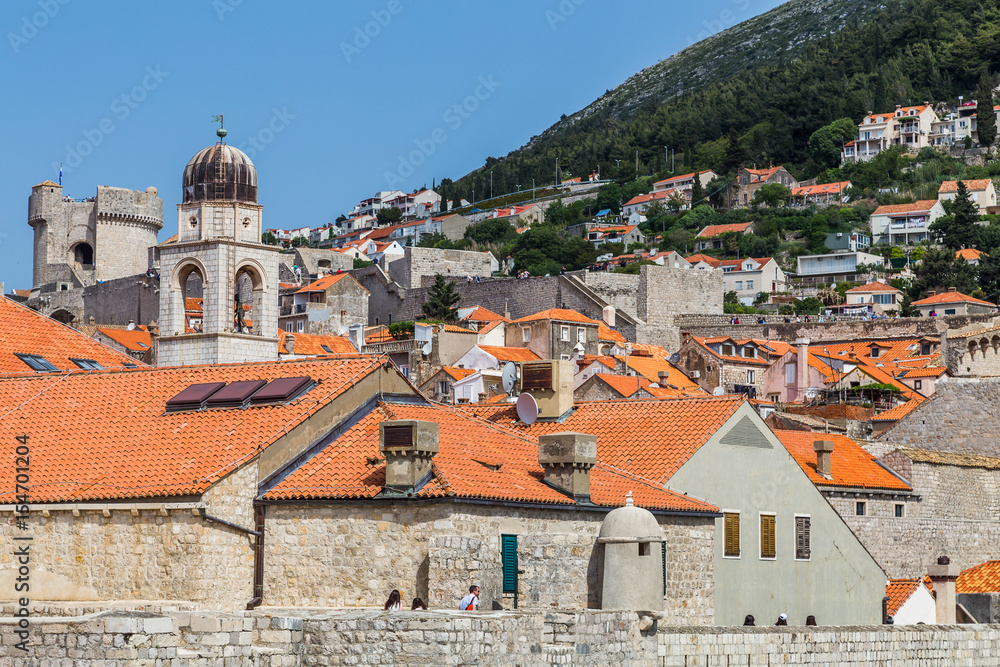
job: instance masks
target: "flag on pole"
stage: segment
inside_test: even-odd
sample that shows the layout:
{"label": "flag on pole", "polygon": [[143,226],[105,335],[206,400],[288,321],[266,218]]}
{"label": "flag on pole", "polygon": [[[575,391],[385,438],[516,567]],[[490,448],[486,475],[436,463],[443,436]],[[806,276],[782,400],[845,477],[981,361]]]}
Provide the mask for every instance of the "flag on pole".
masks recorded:
{"label": "flag on pole", "polygon": [[223,115],[219,114],[221,115],[213,115],[212,118],[211,122],[216,122],[223,123]]}
{"label": "flag on pole", "polygon": [[61,187],[62,183],[63,171],[63,166],[61,162],[60,164],[59,177],[59,184]]}

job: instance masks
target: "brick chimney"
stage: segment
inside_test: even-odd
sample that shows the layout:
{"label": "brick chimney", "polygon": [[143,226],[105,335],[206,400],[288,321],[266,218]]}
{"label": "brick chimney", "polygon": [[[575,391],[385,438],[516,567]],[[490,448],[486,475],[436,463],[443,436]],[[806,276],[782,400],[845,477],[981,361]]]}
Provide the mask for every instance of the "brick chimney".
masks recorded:
{"label": "brick chimney", "polygon": [[810,339],[800,338],[796,340],[797,354],[797,359],[796,378],[797,400],[801,400],[805,398],[806,389],[808,388],[809,369],[809,354],[808,347],[810,343]]}
{"label": "brick chimney", "polygon": [[956,581],[961,569],[956,565],[952,565],[949,558],[943,555],[937,559],[937,564],[928,567],[928,576],[932,580],[934,597],[936,601],[936,624],[941,625],[956,625]]}
{"label": "brick chimney", "polygon": [[431,422],[412,420],[383,421],[379,425],[379,450],[386,460],[385,475],[385,495],[408,495],[418,490],[430,479],[432,459],[438,452],[439,433],[438,424]]}
{"label": "brick chimney", "polygon": [[572,432],[560,432],[539,436],[539,465],[544,469],[544,482],[580,502],[590,502],[590,473],[596,462],[597,445],[595,436]]}
{"label": "brick chimney", "polygon": [[834,442],[827,440],[816,440],[814,443],[814,451],[816,452],[817,462],[816,469],[818,474],[825,479],[832,479],[832,452],[834,448]]}

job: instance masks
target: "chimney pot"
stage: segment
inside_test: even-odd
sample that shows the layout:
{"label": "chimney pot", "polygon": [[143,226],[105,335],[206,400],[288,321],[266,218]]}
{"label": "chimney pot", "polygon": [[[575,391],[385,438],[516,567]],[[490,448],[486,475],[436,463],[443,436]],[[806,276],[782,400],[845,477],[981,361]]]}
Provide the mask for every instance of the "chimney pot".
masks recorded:
{"label": "chimney pot", "polygon": [[539,436],[539,465],[543,468],[545,483],[570,496],[578,502],[590,502],[590,472],[596,463],[597,445],[596,436],[572,432],[560,432]]}
{"label": "chimney pot", "polygon": [[937,292],[934,290],[929,290],[927,296],[929,297],[927,298],[932,297],[937,295]]}
{"label": "chimney pot", "polygon": [[418,490],[430,479],[432,459],[439,451],[439,428],[437,423],[415,420],[382,421],[379,425],[379,450],[385,459],[385,491],[389,494],[404,495]]}
{"label": "chimney pot", "polygon": [[832,479],[832,452],[834,448],[834,442],[827,440],[817,440],[813,442],[817,458],[817,464],[816,469],[818,474],[825,479]]}
{"label": "chimney pot", "polygon": [[949,287],[948,290],[949,293],[952,293],[957,292],[957,288],[955,287]]}

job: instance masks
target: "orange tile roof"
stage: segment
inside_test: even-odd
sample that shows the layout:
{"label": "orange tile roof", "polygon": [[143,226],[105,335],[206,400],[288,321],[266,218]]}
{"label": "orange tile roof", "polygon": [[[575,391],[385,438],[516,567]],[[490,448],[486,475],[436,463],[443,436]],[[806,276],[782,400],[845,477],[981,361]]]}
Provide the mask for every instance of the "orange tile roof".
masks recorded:
{"label": "orange tile roof", "polygon": [[[826,486],[903,491],[912,491],[911,487],[879,464],[876,459],[853,440],[841,434],[780,430],[774,430],[775,434],[814,484],[821,486]],[[831,469],[832,479],[827,479],[819,475],[816,469],[816,455],[813,443],[817,440],[828,440],[834,443],[831,459]]]}
{"label": "orange tile roof", "polygon": [[[264,496],[269,499],[371,498],[382,492],[385,481],[385,466],[378,449],[379,425],[382,421],[408,419],[435,422],[439,429],[439,450],[433,461],[432,478],[415,496],[424,498],[453,497],[572,506],[573,500],[543,482],[536,440],[486,422],[460,409],[438,406],[381,403],[375,409]],[[676,493],[634,474],[600,462],[591,472],[591,502],[601,506],[621,506],[629,489],[633,491],[635,504],[649,508],[694,512],[715,512],[715,506]]]}
{"label": "orange tile roof", "polygon": [[967,261],[967,262],[980,259],[985,256],[989,256],[985,253],[975,249],[967,248],[956,251],[956,258],[961,258]]}
{"label": "orange tile roof", "polygon": [[667,359],[670,355],[665,348],[659,345],[636,343],[631,343],[633,353],[643,353],[647,356],[663,359]]}
{"label": "orange tile roof", "polygon": [[73,329],[5,297],[0,295],[0,374],[34,374],[33,370],[16,354],[39,355],[61,371],[78,371],[82,370],[71,358],[92,360],[106,368],[119,368],[126,364],[143,366],[144,364]]}
{"label": "orange tile roof", "polygon": [[[981,191],[987,189],[992,182],[992,179],[973,179],[963,181],[968,191]],[[939,188],[939,194],[944,193],[958,192],[958,181],[944,181]]]}
{"label": "orange tile roof", "polygon": [[894,422],[906,416],[920,405],[925,399],[920,398],[918,395],[914,395],[914,398],[901,405],[896,406],[890,409],[880,413],[873,417],[872,421],[890,421]]}
{"label": "orange tile roof", "polygon": [[568,431],[585,433],[597,436],[598,456],[601,461],[662,484],[666,482],[736,411],[745,400],[741,395],[697,398],[621,400],[579,402],[569,415],[557,422],[537,421],[530,427],[518,420],[515,408],[509,404],[493,406],[461,406],[480,417],[536,437],[541,434]]}
{"label": "orange tile roof", "polygon": [[199,312],[197,313],[203,312],[203,298],[185,297],[185,311],[189,313]]}
{"label": "orange tile roof", "polygon": [[341,273],[339,274],[333,274],[325,276],[298,290],[296,293],[318,292],[323,291],[345,278],[349,278],[355,282],[357,282],[349,273]]}
{"label": "orange tile roof", "polygon": [[867,293],[888,291],[901,292],[899,290],[879,281],[874,281],[867,284],[846,290],[847,293]]}
{"label": "orange tile roof", "polygon": [[151,337],[149,332],[145,326],[139,326],[132,330],[123,329],[97,328],[101,333],[129,350],[137,352],[145,352],[149,350],[151,345]]}
{"label": "orange tile roof", "polygon": [[454,325],[444,324],[446,325],[441,325],[441,330],[454,333],[467,333],[476,334],[477,332],[471,329]]}
{"label": "orange tile roof", "polygon": [[818,194],[836,194],[840,193],[845,189],[851,186],[850,180],[841,182],[803,186],[792,189],[792,194],[798,196],[806,196]]}
{"label": "orange tile roof", "polygon": [[921,580],[917,579],[890,579],[886,587],[886,594],[889,598],[886,609],[886,613],[891,616],[895,616],[903,605],[917,590],[921,584]]}
{"label": "orange tile roof", "polygon": [[518,362],[539,360],[541,358],[528,348],[506,347],[479,345],[478,348],[494,357],[501,362],[511,361]]}
{"label": "orange tile roof", "polygon": [[626,340],[624,336],[618,332],[612,329],[602,322],[599,322],[599,330],[598,337],[600,341],[608,341],[623,345],[625,344]]}
{"label": "orange tile roof", "polygon": [[956,581],[956,593],[960,594],[967,593],[993,593],[1000,592],[1000,560],[991,560],[962,571]]}
{"label": "orange tile roof", "polygon": [[[669,376],[664,387],[704,394],[704,390],[696,383],[691,380],[681,371],[665,359],[650,357],[641,357],[630,355],[628,359],[628,367],[652,383],[660,383],[659,372],[667,372]],[[625,356],[617,356],[618,360],[624,362]]]}
{"label": "orange tile roof", "polygon": [[779,166],[761,170],[755,169],[746,169],[746,171],[754,177],[750,182],[755,183],[765,181],[782,168],[779,164]]}
{"label": "orange tile roof", "polygon": [[903,213],[910,213],[929,212],[931,208],[938,204],[938,200],[922,200],[909,204],[888,205],[880,206],[874,211],[872,215],[889,215]]}
{"label": "orange tile roof", "polygon": [[753,222],[746,222],[746,223],[715,225],[709,225],[700,231],[696,238],[708,238],[717,236],[726,233],[736,233],[743,232],[753,224]]}
{"label": "orange tile roof", "polygon": [[477,372],[475,369],[469,369],[445,366],[441,370],[456,380],[461,380]]}
{"label": "orange tile roof", "polygon": [[947,372],[947,368],[943,366],[930,366],[921,368],[903,368],[897,375],[897,377],[908,379],[930,377],[939,377]]}
{"label": "orange tile roof", "polygon": [[476,306],[472,312],[461,319],[464,321],[487,322],[502,321],[509,321],[501,315],[500,315],[481,306]]}
{"label": "orange tile roof", "polygon": [[[0,450],[12,460],[17,435],[28,434],[31,450],[31,501],[36,502],[61,502],[184,496],[198,494],[247,462],[364,377],[390,363],[385,357],[356,356],[326,359],[109,371],[0,379]],[[165,413],[166,401],[194,383],[269,380],[304,376],[314,379],[316,386],[291,403],[232,409]],[[1,472],[2,488],[0,502],[13,502],[13,467]]]}
{"label": "orange tile roof", "polygon": [[632,396],[640,390],[644,388],[640,378],[636,376],[628,376],[600,373],[598,373],[592,376],[602,381],[623,397],[628,398]]}
{"label": "orange tile roof", "polygon": [[[333,354],[342,354],[357,355],[358,352],[350,341],[348,337],[329,334],[316,334],[294,333],[294,355],[299,356],[317,356]],[[279,351],[283,354],[288,354],[286,343],[289,333],[279,329]],[[324,345],[330,350],[323,350]]]}
{"label": "orange tile roof", "polygon": [[992,307],[996,307],[995,304],[966,295],[960,292],[954,292],[948,291],[916,301],[912,302],[913,306],[959,303],[973,303]]}
{"label": "orange tile roof", "polygon": [[566,309],[552,308],[514,320],[515,323],[518,323],[543,320],[551,320],[591,324],[599,324],[599,321],[586,317],[574,310]]}
{"label": "orange tile roof", "polygon": [[717,268],[722,262],[716,258],[702,254],[696,254],[686,258],[686,261],[692,264],[696,264],[699,262],[703,262]]}
{"label": "orange tile roof", "polygon": [[713,340],[693,336],[691,340],[706,352],[715,357],[733,363],[769,366],[772,363],[766,359],[759,357],[750,358],[724,354],[720,351],[713,350],[707,343]]}

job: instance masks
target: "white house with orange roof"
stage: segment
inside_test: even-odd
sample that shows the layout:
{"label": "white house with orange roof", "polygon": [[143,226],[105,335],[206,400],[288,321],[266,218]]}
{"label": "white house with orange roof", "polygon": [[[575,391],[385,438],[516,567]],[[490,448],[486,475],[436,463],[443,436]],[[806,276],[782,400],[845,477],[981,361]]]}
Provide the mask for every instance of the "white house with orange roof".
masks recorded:
{"label": "white house with orange roof", "polygon": [[798,181],[781,165],[770,167],[766,169],[744,168],[739,171],[737,177],[738,189],[736,206],[746,207],[751,204],[758,189],[764,185],[773,184],[780,184],[792,191],[799,186]]}
{"label": "white house with orange roof", "polygon": [[720,268],[721,260],[711,256],[699,253],[687,257],[686,260],[693,268],[701,270],[711,270]]}
{"label": "white house with orange roof", "polygon": [[717,173],[712,170],[699,171],[677,176],[653,183],[653,194],[658,196],[662,193],[668,196],[678,192],[684,199],[685,203],[682,209],[690,209],[692,205],[692,193],[696,178],[704,190],[712,179],[719,177]]}
{"label": "white house with orange roof", "polygon": [[[997,207],[997,194],[995,186],[991,179],[973,179],[963,181],[971,199],[981,213],[985,213],[989,207]],[[954,200],[957,195],[959,181],[946,181],[941,184],[938,193],[938,200],[942,202]]]}
{"label": "white house with orange roof", "polygon": [[618,225],[616,226],[606,226],[594,227],[587,230],[587,239],[596,246],[599,246],[606,243],[621,243],[625,244],[626,248],[633,243],[646,243],[646,238],[636,225]]}
{"label": "white house with orange roof", "polygon": [[874,243],[885,243],[895,245],[913,244],[930,238],[930,225],[945,214],[944,208],[939,200],[921,200],[914,203],[880,206],[871,214],[870,221]]}
{"label": "white house with orange roof", "polygon": [[526,224],[543,223],[545,218],[544,209],[538,204],[531,204],[524,206],[513,206],[503,207],[495,209],[490,217],[494,219],[506,219],[517,227]]}
{"label": "white house with orange roof", "polygon": [[755,222],[749,222],[733,224],[711,225],[706,226],[699,232],[695,239],[695,250],[699,252],[709,249],[722,249],[724,241],[721,236],[728,233],[743,234],[752,234],[755,229]]}
{"label": "white house with orange roof", "polygon": [[792,188],[793,204],[808,206],[812,205],[823,206],[846,204],[849,200],[846,191],[853,186],[849,180],[835,183],[817,184]]}
{"label": "white house with orange roof", "polygon": [[971,248],[967,248],[956,251],[956,259],[964,259],[969,265],[978,266],[983,257],[988,257],[987,253]]}
{"label": "white house with orange roof", "polygon": [[866,306],[870,314],[881,314],[887,312],[898,312],[903,295],[901,290],[892,287],[882,282],[875,281],[864,285],[848,289],[846,295],[846,306],[859,305]]}
{"label": "white house with orange roof", "polygon": [[997,311],[997,305],[983,300],[974,298],[957,291],[956,288],[950,288],[946,291],[938,293],[934,291],[929,292],[926,298],[913,302],[913,306],[918,308],[922,317],[950,315],[967,315],[991,313]]}
{"label": "white house with orange roof", "polygon": [[931,144],[931,135],[940,121],[930,104],[904,107],[897,105],[895,112],[878,114],[869,112],[859,125],[859,135],[857,139],[845,145],[842,157],[844,162],[856,162],[869,160],[892,145],[900,145],[915,153]]}
{"label": "white house with orange roof", "polygon": [[736,292],[738,302],[743,305],[752,306],[759,293],[766,293],[785,292],[787,286],[785,274],[772,256],[764,258],[748,258],[740,260],[721,260],[719,267],[723,272],[723,292]]}

